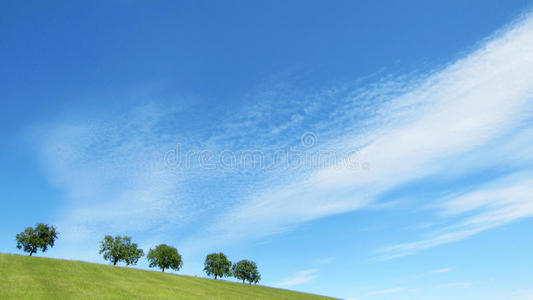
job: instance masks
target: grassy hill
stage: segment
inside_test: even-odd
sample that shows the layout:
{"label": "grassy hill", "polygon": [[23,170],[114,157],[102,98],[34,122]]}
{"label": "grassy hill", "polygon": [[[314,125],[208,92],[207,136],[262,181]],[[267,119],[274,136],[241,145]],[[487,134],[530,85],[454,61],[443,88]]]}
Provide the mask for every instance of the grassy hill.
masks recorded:
{"label": "grassy hill", "polygon": [[5,254],[0,254],[0,299],[331,299],[331,298],[260,286],[171,274],[83,262]]}

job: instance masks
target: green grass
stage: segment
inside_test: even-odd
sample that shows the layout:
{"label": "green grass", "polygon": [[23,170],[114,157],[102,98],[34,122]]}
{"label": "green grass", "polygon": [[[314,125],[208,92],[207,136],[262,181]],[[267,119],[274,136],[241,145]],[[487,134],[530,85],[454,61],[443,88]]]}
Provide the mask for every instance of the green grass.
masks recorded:
{"label": "green grass", "polygon": [[325,297],[266,287],[180,275],[167,274],[158,272],[75,261],[5,254],[0,254],[0,299],[331,299]]}

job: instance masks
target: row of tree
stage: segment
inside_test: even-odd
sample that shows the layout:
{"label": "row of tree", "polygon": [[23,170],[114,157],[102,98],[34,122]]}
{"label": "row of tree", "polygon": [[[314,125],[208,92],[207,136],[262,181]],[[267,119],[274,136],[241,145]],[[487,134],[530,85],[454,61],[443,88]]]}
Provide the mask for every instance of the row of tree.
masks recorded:
{"label": "row of tree", "polygon": [[[219,278],[228,277],[232,276],[244,282],[257,283],[261,278],[259,271],[255,262],[248,260],[242,260],[234,264],[222,253],[213,253],[206,256],[204,264],[204,271],[209,276],[213,276],[215,280]],[[135,265],[144,254],[143,250],[138,248],[137,244],[131,242],[131,238],[126,236],[117,236],[113,237],[108,235],[101,241],[100,250],[100,254],[103,254],[104,259],[109,261],[115,265],[121,261],[128,265]],[[165,244],[161,244],[152,249],[150,249],[146,257],[150,267],[157,267],[163,272],[169,269],[179,271],[183,264],[182,256],[178,252],[176,248]]]}
{"label": "row of tree", "polygon": [[232,276],[244,282],[247,281],[251,284],[252,283],[256,284],[262,278],[255,262],[248,260],[242,260],[232,264],[224,254],[220,252],[221,253],[214,253],[207,255],[204,264],[204,270],[208,276],[213,276],[215,279]]}
{"label": "row of tree", "polygon": [[[233,263],[222,253],[213,253],[206,256],[204,264],[204,272],[215,279],[233,276],[243,282],[258,283],[261,277],[255,262],[248,260],[243,260]],[[144,251],[139,248],[137,244],[132,242],[130,237],[118,235],[114,237],[107,235],[100,243],[100,248],[99,253],[102,254],[104,259],[116,265],[120,262],[124,262],[127,266],[137,264],[138,260],[144,256]],[[39,223],[34,227],[28,227],[22,232],[16,235],[17,244],[17,248],[27,252],[31,256],[39,250],[43,252],[47,251],[48,247],[53,247],[55,242],[59,235],[55,227],[43,223]],[[146,257],[151,268],[157,267],[163,272],[168,269],[179,271],[183,265],[182,257],[176,248],[165,244],[161,244],[152,249],[150,249]]]}

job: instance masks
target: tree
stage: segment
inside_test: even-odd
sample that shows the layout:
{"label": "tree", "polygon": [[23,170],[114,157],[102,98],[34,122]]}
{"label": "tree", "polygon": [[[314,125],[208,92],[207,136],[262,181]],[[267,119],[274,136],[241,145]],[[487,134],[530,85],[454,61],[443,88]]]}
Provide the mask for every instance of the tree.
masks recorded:
{"label": "tree", "polygon": [[256,284],[261,280],[261,276],[258,270],[256,268],[252,273],[250,279],[251,279],[250,283],[252,283],[252,281],[255,285]]}
{"label": "tree", "polygon": [[204,270],[208,276],[214,276],[215,280],[219,277],[222,278],[226,276],[231,276],[231,268],[232,264],[223,253],[214,253],[207,255],[204,264]]}
{"label": "tree", "polygon": [[182,267],[183,263],[181,255],[178,252],[176,248],[164,244],[160,244],[154,249],[150,249],[147,258],[150,263],[149,266],[152,267],[159,267],[163,273],[165,269],[171,269],[177,271]]}
{"label": "tree", "polygon": [[17,244],[17,248],[29,253],[31,257],[33,253],[37,253],[39,249],[43,252],[47,251],[48,247],[52,248],[56,239],[57,239],[58,233],[55,227],[46,224],[40,223],[36,223],[35,229],[31,227],[27,227],[24,231],[16,235]]}
{"label": "tree", "polygon": [[251,284],[252,283],[257,283],[261,278],[255,262],[247,260],[241,260],[233,265],[232,270],[233,276],[238,279],[242,280],[243,282],[247,281]]}
{"label": "tree", "polygon": [[143,250],[138,248],[137,244],[131,242],[131,238],[126,236],[122,237],[117,235],[114,238],[108,234],[101,242],[101,247],[99,253],[103,255],[104,259],[112,262],[115,266],[118,262],[123,261],[127,265],[135,265],[138,261],[144,254]]}

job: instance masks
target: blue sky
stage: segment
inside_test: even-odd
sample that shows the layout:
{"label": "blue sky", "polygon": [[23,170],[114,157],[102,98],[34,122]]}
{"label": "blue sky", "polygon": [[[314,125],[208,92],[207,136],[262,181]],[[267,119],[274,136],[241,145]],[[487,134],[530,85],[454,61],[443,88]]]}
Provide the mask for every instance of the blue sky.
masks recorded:
{"label": "blue sky", "polygon": [[[98,255],[98,242],[105,234],[128,234],[146,250],[160,243],[174,244],[185,257],[181,274],[202,275],[203,258],[212,251],[223,251],[234,261],[245,258],[256,260],[262,274],[262,284],[351,299],[533,299],[532,255],[533,201],[533,17],[530,1],[308,1],[156,2],[108,1],[74,2],[4,1],[0,2],[1,109],[0,188],[2,200],[0,235],[0,252],[17,253],[14,236],[26,226],[42,221],[56,225],[61,235],[55,247],[42,256],[105,262]],[[145,260],[136,267],[147,268]]]}

